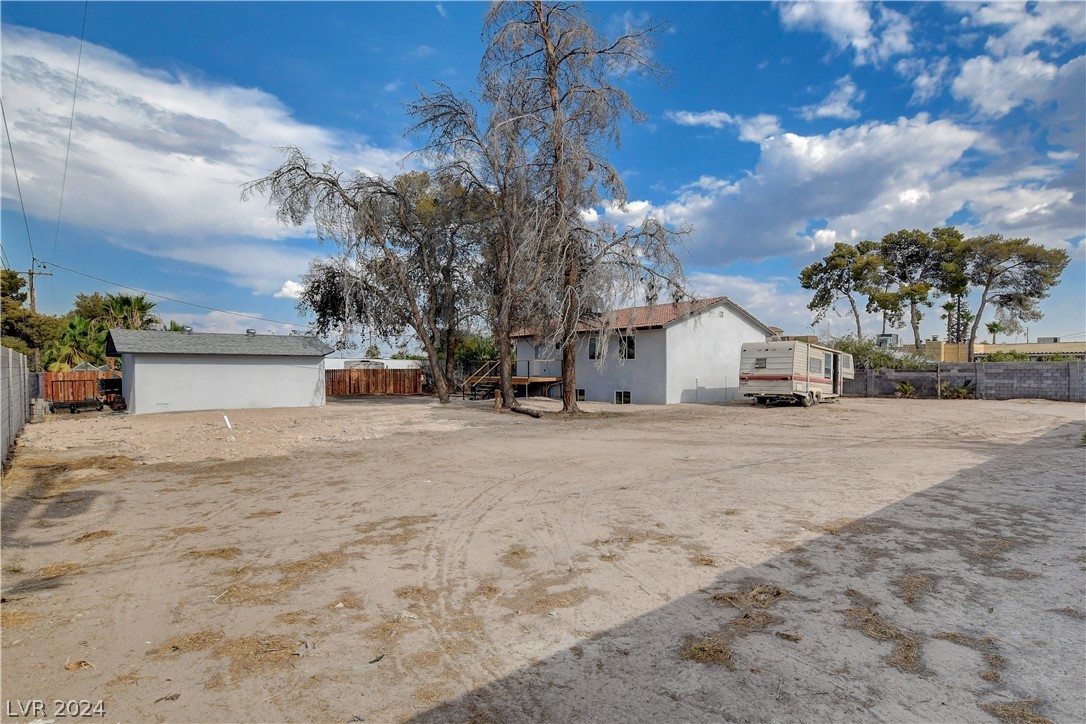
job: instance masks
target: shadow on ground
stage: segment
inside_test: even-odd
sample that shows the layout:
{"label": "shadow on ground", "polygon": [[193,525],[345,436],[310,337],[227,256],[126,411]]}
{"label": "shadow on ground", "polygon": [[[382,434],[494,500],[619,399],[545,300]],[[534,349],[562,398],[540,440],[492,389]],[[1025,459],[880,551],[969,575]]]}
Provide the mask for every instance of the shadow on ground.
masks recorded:
{"label": "shadow on ground", "polygon": [[[819,537],[753,567],[731,570],[710,587],[565,649],[416,717],[418,723],[457,721],[816,721],[869,720],[924,721],[1026,721],[1028,712],[1060,721],[1086,721],[1081,685],[1086,676],[1086,644],[1084,515],[1086,484],[1081,424],[1072,424],[997,454],[988,461],[865,518],[819,530]],[[877,480],[882,473],[873,458],[870,475]]]}

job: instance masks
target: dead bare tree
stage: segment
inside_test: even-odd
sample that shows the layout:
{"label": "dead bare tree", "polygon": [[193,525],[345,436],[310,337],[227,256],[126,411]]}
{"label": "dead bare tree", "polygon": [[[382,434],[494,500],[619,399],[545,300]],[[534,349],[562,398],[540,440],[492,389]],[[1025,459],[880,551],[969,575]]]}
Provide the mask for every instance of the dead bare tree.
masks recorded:
{"label": "dead bare tree", "polygon": [[457,332],[467,313],[466,305],[480,258],[476,234],[478,214],[473,211],[474,198],[456,179],[417,172],[403,174],[390,180],[358,174],[346,178],[328,164],[317,165],[298,148],[284,148],[287,158],[277,170],[244,186],[243,199],[262,194],[276,207],[279,222],[299,226],[312,216],[319,238],[334,241],[341,250],[339,256],[313,262],[306,276],[302,304],[316,313],[318,330],[327,331],[336,326],[345,335],[357,324],[386,339],[401,334],[407,327],[415,332],[427,355],[439,401],[449,402]]}
{"label": "dead bare tree", "polygon": [[683,296],[681,263],[671,247],[675,231],[651,218],[640,227],[623,230],[584,223],[584,211],[601,203],[604,194],[621,204],[625,202],[625,187],[606,154],[620,143],[619,124],[623,118],[642,119],[616,80],[633,73],[660,78],[662,71],[651,56],[656,27],[630,30],[616,39],[605,39],[595,28],[583,9],[575,4],[524,0],[496,2],[488,13],[483,31],[490,39],[481,67],[483,97],[492,109],[491,126],[511,125],[534,198],[540,204],[545,233],[536,248],[533,263],[559,273],[540,272],[541,291],[550,291],[551,304],[536,306],[535,325],[543,336],[554,338],[562,347],[563,411],[576,412],[576,354],[578,330],[591,308],[618,304],[620,296],[642,294],[652,299],[664,287],[677,299]]}

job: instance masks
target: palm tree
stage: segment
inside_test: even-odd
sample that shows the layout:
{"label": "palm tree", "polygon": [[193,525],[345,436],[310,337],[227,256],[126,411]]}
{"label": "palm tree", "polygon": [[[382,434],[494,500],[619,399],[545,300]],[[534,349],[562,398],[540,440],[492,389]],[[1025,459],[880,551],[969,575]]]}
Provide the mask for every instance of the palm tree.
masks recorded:
{"label": "palm tree", "polygon": [[104,321],[108,328],[119,328],[137,330],[145,330],[155,328],[160,324],[160,319],[151,312],[157,303],[148,300],[142,295],[108,294],[106,300]]}
{"label": "palm tree", "polygon": [[105,340],[106,328],[97,322],[78,316],[67,319],[67,325],[62,331],[60,337],[49,344],[43,352],[43,362],[49,372],[66,371],[83,362],[99,365],[105,361]]}
{"label": "palm tree", "polygon": [[996,337],[997,333],[1004,331],[1004,327],[999,321],[993,321],[986,324],[987,331],[992,334],[992,344],[996,344]]}

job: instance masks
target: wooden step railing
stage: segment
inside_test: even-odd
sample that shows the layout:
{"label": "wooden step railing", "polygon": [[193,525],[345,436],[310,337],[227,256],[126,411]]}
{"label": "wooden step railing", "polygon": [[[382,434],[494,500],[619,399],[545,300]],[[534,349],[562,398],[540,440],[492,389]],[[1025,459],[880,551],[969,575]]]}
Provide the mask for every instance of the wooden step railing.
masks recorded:
{"label": "wooden step railing", "polygon": [[470,392],[472,399],[476,399],[474,388],[484,380],[490,377],[493,377],[500,364],[500,360],[491,360],[489,361],[484,361],[477,370],[465,378],[462,389],[462,396],[466,397]]}

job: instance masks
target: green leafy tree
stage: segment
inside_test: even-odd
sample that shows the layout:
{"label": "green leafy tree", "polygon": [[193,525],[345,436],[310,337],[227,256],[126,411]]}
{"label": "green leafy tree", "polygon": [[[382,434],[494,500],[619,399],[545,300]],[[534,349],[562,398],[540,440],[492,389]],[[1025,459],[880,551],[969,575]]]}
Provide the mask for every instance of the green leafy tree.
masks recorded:
{"label": "green leafy tree", "polygon": [[64,322],[58,317],[36,313],[25,307],[29,295],[22,290],[28,283],[15,272],[4,269],[0,278],[0,328],[2,328],[2,344],[30,357],[35,349],[43,349],[60,336]]}
{"label": "green leafy tree", "polygon": [[148,330],[157,328],[162,322],[153,312],[156,303],[149,300],[143,295],[107,294],[105,301],[103,316],[94,320],[100,322],[109,329],[116,328],[135,330]]}
{"label": "green leafy tree", "polygon": [[986,324],[987,331],[992,335],[992,345],[996,344],[996,335],[999,333],[1004,331],[1003,327],[999,321],[993,321]]}
{"label": "green leafy tree", "polygon": [[78,316],[88,320],[101,321],[107,317],[107,312],[108,300],[106,296],[98,292],[88,294],[80,292],[76,295],[70,315]]}
{"label": "green leafy tree", "polygon": [[967,242],[969,258],[967,273],[970,284],[980,291],[980,298],[968,341],[969,359],[973,358],[975,341],[986,305],[990,303],[1004,310],[1008,318],[1023,321],[1041,319],[1038,303],[1048,297],[1050,290],[1059,283],[1061,274],[1070,262],[1070,255],[1064,249],[1052,249],[1033,243],[1028,238],[1004,239],[1000,233],[971,238]]}
{"label": "green leafy tree", "polygon": [[[878,252],[884,263],[884,275],[896,288],[891,291],[882,293],[883,305],[891,310],[909,311],[909,322],[914,335],[914,342],[917,349],[921,347],[920,321],[924,318],[921,309],[932,305],[931,297],[939,292],[942,285],[947,283],[948,272],[944,266],[951,254],[953,234],[944,229],[937,229],[930,233],[917,229],[903,230],[885,235],[879,244]],[[896,304],[890,302],[896,296]]]}
{"label": "green leafy tree", "polygon": [[877,245],[870,241],[864,241],[854,246],[843,242],[836,243],[832,251],[820,261],[812,264],[802,270],[799,277],[802,288],[814,291],[814,295],[807,307],[816,313],[813,324],[820,323],[837,302],[843,299],[847,300],[856,325],[856,336],[863,337],[858,302],[860,296],[871,296],[876,293],[882,263],[876,252]]}

